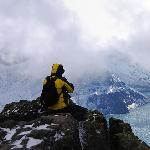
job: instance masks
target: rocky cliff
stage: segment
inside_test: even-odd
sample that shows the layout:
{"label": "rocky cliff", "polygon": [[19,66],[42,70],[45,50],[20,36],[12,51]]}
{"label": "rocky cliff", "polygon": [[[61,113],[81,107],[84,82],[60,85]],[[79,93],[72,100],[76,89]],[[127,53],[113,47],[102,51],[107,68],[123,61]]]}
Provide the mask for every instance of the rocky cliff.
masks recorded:
{"label": "rocky cliff", "polygon": [[122,121],[114,118],[110,118],[108,126],[107,122],[102,113],[95,111],[89,111],[86,120],[80,121],[75,120],[69,113],[59,113],[55,114],[43,113],[39,112],[40,108],[39,99],[30,101],[23,100],[19,102],[14,102],[5,106],[3,110],[0,114],[0,150],[36,150],[150,150],[150,147],[143,142],[137,137],[134,134],[129,124],[125,123]]}

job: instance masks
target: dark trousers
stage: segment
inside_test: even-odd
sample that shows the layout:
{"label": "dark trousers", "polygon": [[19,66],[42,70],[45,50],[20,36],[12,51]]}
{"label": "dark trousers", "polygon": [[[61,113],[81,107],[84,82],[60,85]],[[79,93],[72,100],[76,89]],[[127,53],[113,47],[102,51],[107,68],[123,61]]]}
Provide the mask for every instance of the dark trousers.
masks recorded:
{"label": "dark trousers", "polygon": [[85,108],[80,106],[73,103],[71,104],[70,104],[66,107],[62,109],[56,110],[52,110],[50,109],[45,111],[44,114],[46,113],[47,114],[63,113],[70,113],[76,120],[81,121],[88,119],[87,118],[88,109]]}

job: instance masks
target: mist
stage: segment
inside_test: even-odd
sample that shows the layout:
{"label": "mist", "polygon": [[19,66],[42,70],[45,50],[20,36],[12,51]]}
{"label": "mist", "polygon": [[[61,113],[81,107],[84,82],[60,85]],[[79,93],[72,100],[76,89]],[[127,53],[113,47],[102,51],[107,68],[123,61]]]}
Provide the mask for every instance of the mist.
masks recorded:
{"label": "mist", "polygon": [[7,67],[9,66],[17,68],[15,72],[20,72],[32,75],[41,74],[46,71],[50,72],[50,68],[53,63],[61,63],[72,68],[78,69],[76,68],[80,63],[80,67],[87,65],[89,58],[93,52],[93,48],[90,44],[83,42],[80,36],[80,30],[76,24],[74,19],[64,7],[62,1],[57,0],[54,2],[47,0],[39,0],[38,2],[35,0],[26,2],[25,0],[19,1],[13,0],[10,2],[6,0],[5,2],[0,2],[0,7],[1,12],[0,19],[2,23],[0,27],[0,44],[1,55],[0,58],[0,62]]}
{"label": "mist", "polygon": [[[100,36],[95,35],[91,35],[88,32],[88,28],[84,30],[79,16],[72,8],[68,8],[67,3],[61,0],[57,0],[53,1],[49,0],[19,0],[21,1],[13,0],[6,0],[4,1],[0,0],[0,69],[1,73],[0,78],[0,93],[1,91],[0,101],[3,102],[22,99],[30,99],[38,95],[42,87],[42,81],[45,76],[49,75],[52,64],[57,63],[63,64],[66,71],[65,75],[70,81],[75,82],[80,78],[89,74],[94,75],[100,74],[108,70],[113,60],[111,61],[111,55],[124,58],[129,61],[138,63],[149,70],[150,59],[148,58],[150,51],[149,52],[150,45],[149,39],[150,33],[147,27],[149,23],[148,19],[150,14],[143,9],[140,13],[142,18],[137,18],[132,20],[133,24],[132,25],[133,28],[127,29],[121,32],[123,23],[127,22],[117,13],[120,11],[119,6],[123,4],[118,1],[115,2],[119,4],[117,8],[113,3],[109,5],[111,9],[115,8],[114,13],[108,11],[110,19],[112,18],[116,18],[115,24],[112,24],[111,30],[106,25],[106,30],[113,31],[112,30],[117,21],[119,25],[118,31],[116,27],[115,32],[110,32],[111,36],[107,36],[102,32],[98,32]],[[133,29],[135,24],[138,24],[132,34],[127,34],[126,39],[122,38],[125,32],[129,33]],[[135,18],[135,13],[131,13],[131,18]],[[96,15],[101,23],[104,21]],[[105,42],[100,42],[103,38]],[[128,15],[132,9],[129,9]],[[123,15],[124,16],[126,11],[124,10]],[[125,17],[127,21],[129,19]],[[115,34],[120,36],[114,36]]]}
{"label": "mist", "polygon": [[[125,0],[127,1],[114,0],[110,2],[109,0],[93,0],[95,1],[87,0],[64,0],[68,8],[74,12],[78,17],[79,21],[78,25],[80,25],[82,32],[82,37],[89,40],[90,39],[93,44],[97,46],[98,50],[101,51],[111,53],[119,53],[123,55],[127,55],[132,60],[141,65],[149,70],[150,66],[150,62],[148,58],[150,51],[150,44],[149,40],[150,32],[150,19],[149,21],[150,13],[150,0],[144,0],[143,1],[137,0]],[[106,60],[105,64],[108,61]]]}

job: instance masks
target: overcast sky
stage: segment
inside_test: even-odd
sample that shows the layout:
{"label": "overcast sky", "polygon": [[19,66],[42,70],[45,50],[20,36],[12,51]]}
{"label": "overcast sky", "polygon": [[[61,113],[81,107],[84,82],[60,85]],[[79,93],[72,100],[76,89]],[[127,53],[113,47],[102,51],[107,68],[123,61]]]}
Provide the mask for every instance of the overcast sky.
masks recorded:
{"label": "overcast sky", "polygon": [[[83,68],[92,62],[88,62],[91,57],[93,61],[93,66],[95,66],[98,60],[101,65],[103,61],[97,58],[97,51],[101,52],[106,51],[120,51],[129,55],[137,61],[141,61],[142,64],[149,65],[150,44],[149,40],[150,31],[149,33],[150,17],[150,1],[148,0],[99,0],[54,0],[56,1],[48,0],[4,0],[6,1],[0,0],[0,52],[1,50],[0,60],[5,66],[23,63],[27,65],[27,74],[30,70],[31,73],[41,67],[50,65],[53,63],[58,62],[77,68],[78,65]],[[34,64],[35,70],[33,70],[31,64]]]}
{"label": "overcast sky", "polygon": [[38,74],[38,76],[42,75],[43,73],[50,72],[50,68],[53,63],[63,63],[66,67],[75,68],[71,71],[77,70],[74,72],[77,72],[78,66],[85,68],[88,64],[89,58],[95,55],[91,53],[94,49],[92,44],[82,40],[81,36],[81,32],[80,26],[75,14],[74,14],[66,7],[64,2],[60,0],[54,0],[56,1],[48,0],[23,0],[19,1],[15,0],[8,0],[4,1],[0,0],[0,49],[1,53],[0,57],[0,61],[6,68],[15,67],[14,72],[11,74],[18,72],[23,74],[31,74],[35,76]]}
{"label": "overcast sky", "polygon": [[112,0],[113,1],[107,0],[64,0],[67,7],[76,14],[80,22],[80,26],[84,32],[84,34],[88,34],[87,35],[83,37],[88,38],[92,36],[98,39],[97,44],[104,44],[108,45],[108,41],[116,40],[129,40],[129,38],[133,38],[131,36],[135,35],[138,30],[148,29],[149,27],[149,21],[150,5],[150,1],[148,0]]}
{"label": "overcast sky", "polygon": [[[150,1],[148,0],[111,0],[64,0],[68,8],[76,14],[79,21],[80,26],[82,30],[82,37],[85,39],[90,40],[99,47],[104,47],[105,50],[111,50],[111,46],[118,50],[127,53],[135,60],[143,64],[149,68],[150,44],[150,37],[149,39],[150,31]],[[98,50],[102,50],[102,48],[98,48]]]}
{"label": "overcast sky", "polygon": [[36,79],[41,79],[50,72],[50,68],[53,63],[61,63],[65,66],[66,72],[66,76],[73,79],[80,77],[81,75],[93,72],[95,74],[99,73],[109,68],[109,62],[111,59],[110,55],[115,54],[119,57],[127,57],[131,60],[139,63],[143,66],[148,69],[150,68],[150,18],[150,0],[71,0],[0,0],[0,63],[1,79],[7,74],[5,86],[9,83],[9,77],[17,75],[17,79],[19,80],[18,76],[23,77],[31,76]]}

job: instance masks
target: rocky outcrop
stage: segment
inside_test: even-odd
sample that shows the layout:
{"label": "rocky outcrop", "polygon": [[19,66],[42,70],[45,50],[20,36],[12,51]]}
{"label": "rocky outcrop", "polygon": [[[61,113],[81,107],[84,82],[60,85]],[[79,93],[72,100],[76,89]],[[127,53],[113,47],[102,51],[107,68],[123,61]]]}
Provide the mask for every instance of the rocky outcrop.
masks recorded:
{"label": "rocky outcrop", "polygon": [[33,120],[39,117],[40,110],[41,106],[40,108],[40,102],[39,98],[36,100],[31,101],[23,100],[19,101],[21,102],[13,102],[9,104],[6,104],[3,110],[0,115],[0,122],[1,122],[8,120],[25,121]]}
{"label": "rocky outcrop", "polygon": [[123,121],[112,118],[110,120],[110,128],[108,128],[106,120],[102,114],[96,111],[89,111],[86,119],[82,121],[78,121],[72,117],[72,115],[68,113],[59,113],[55,114],[47,113],[41,113],[40,108],[39,99],[32,101],[26,101],[14,102],[5,106],[3,110],[0,114],[0,149],[5,150],[30,150],[28,149],[35,150],[148,150],[150,149],[146,144],[141,142],[132,132],[130,125],[123,122]]}
{"label": "rocky outcrop", "polygon": [[113,118],[110,118],[109,123],[110,125],[109,130],[111,145],[111,149],[114,150],[149,150],[150,148],[150,147],[149,147],[142,141],[136,136],[134,134],[132,131],[131,126],[127,123],[125,123],[121,120]]}

